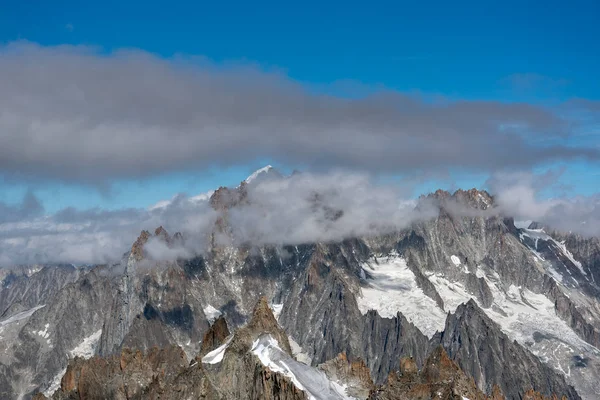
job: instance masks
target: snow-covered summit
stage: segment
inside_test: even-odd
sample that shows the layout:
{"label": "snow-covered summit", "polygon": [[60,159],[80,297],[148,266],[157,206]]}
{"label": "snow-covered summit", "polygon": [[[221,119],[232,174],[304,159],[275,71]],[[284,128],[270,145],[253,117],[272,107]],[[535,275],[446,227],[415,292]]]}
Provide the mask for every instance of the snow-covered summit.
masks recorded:
{"label": "snow-covered summit", "polygon": [[[153,211],[163,209],[173,204],[181,195],[178,194],[167,200],[162,200],[147,208],[149,211]],[[208,201],[214,192],[214,190],[210,190],[208,191],[185,199],[189,202],[193,204],[197,204]]]}
{"label": "snow-covered summit", "polygon": [[270,164],[266,166],[259,169],[254,172],[243,181],[247,184],[249,184],[257,179],[261,174],[265,174],[270,172],[273,168]]}
{"label": "snow-covered summit", "polygon": [[[282,176],[272,165],[267,165],[255,171],[243,181],[246,184],[256,183],[268,177],[273,177],[278,178]],[[182,195],[176,194],[170,199],[160,201],[148,207],[149,211],[161,210],[171,205]],[[215,190],[210,190],[188,198],[187,199],[191,204],[196,204],[209,201]]]}

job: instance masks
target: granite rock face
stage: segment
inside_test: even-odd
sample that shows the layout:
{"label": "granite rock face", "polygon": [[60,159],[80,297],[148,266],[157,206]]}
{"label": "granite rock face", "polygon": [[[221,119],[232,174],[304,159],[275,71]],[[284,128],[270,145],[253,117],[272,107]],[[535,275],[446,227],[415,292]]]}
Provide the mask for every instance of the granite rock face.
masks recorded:
{"label": "granite rock face", "polygon": [[206,332],[204,335],[200,351],[200,354],[203,355],[217,348],[222,345],[230,334],[226,320],[222,316],[215,320],[215,321]]}
{"label": "granite rock face", "polygon": [[557,374],[549,367],[543,364],[538,358],[510,339],[498,329],[497,325],[471,300],[467,303],[459,306],[455,313],[448,317],[445,330],[432,339],[432,345],[441,346],[447,351],[449,355],[465,372],[474,377],[476,384],[486,393],[491,393],[494,386],[498,386],[508,398],[518,398],[523,395],[523,390],[532,389],[544,395],[550,396],[556,394],[572,399],[580,398],[576,391],[566,383],[564,377]]}

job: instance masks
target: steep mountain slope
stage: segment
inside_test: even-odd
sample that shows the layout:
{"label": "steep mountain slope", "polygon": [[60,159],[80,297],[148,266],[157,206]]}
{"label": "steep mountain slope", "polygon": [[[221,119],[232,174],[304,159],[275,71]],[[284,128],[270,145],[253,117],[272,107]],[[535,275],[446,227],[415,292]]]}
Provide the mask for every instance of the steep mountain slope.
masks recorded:
{"label": "steep mountain slope", "polygon": [[[499,331],[492,320],[479,308],[473,300],[469,300],[466,304],[461,304],[454,314],[449,315],[444,331],[431,341],[441,344],[462,369],[475,378],[475,382],[487,393],[491,393],[493,386],[499,386],[508,398],[517,398],[523,394],[522,389],[527,387],[547,395],[558,393],[572,399],[579,397],[574,389],[566,386],[564,377],[553,373],[550,367],[545,365],[534,355],[509,339],[506,335]],[[519,373],[515,374],[516,369]]]}
{"label": "steep mountain slope", "polygon": [[41,265],[27,268],[22,267],[18,268],[0,271],[2,274],[2,287],[0,291],[0,318],[7,318],[16,313],[27,310],[39,305],[44,304],[67,284],[76,280],[82,271],[69,265],[45,266]]}

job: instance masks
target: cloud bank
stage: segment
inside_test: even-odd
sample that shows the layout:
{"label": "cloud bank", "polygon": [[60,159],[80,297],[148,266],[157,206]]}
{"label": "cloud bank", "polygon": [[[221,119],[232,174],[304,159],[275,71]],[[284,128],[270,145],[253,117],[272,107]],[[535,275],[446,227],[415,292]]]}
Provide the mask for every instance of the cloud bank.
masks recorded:
{"label": "cloud bank", "polygon": [[600,193],[589,196],[558,197],[539,200],[539,192],[556,183],[562,171],[550,171],[542,174],[524,173],[496,173],[488,182],[492,192],[496,193],[495,200],[499,207],[499,211],[516,219],[538,221],[552,229],[564,232],[572,232],[587,236],[600,236]]}
{"label": "cloud bank", "polygon": [[[351,237],[383,234],[407,228],[413,223],[437,217],[438,209],[434,202],[422,202],[415,208],[417,201],[408,197],[394,186],[375,184],[364,174],[338,172],[333,174],[298,174],[288,178],[261,181],[248,187],[246,202],[227,211],[228,235],[217,236],[218,244],[296,244],[339,240]],[[124,253],[129,250],[142,229],[152,231],[161,225],[171,233],[182,232],[185,240],[172,248],[157,240],[151,240],[146,247],[150,258],[161,261],[200,254],[208,248],[215,223],[221,215],[213,209],[205,196],[190,197],[179,195],[157,207],[149,209],[129,209],[114,211],[65,209],[53,215],[40,217],[35,214],[25,214],[20,220],[0,221],[0,266],[61,262],[89,264],[118,262]],[[564,231],[571,231],[587,235],[600,235],[600,198],[596,196],[567,199],[539,200],[538,193],[545,186],[540,184],[543,177],[527,174],[497,176],[488,184],[493,191],[495,207],[485,211],[462,208],[456,203],[451,212],[465,216],[491,216],[500,214],[521,219],[534,219]],[[545,175],[547,185],[555,181],[553,176]]]}
{"label": "cloud bank", "polygon": [[[568,110],[576,104],[564,104],[555,108],[491,101],[457,101],[441,98],[432,99],[391,91],[383,91],[358,99],[341,98],[311,93],[282,74],[242,65],[215,65],[202,59],[190,57],[159,58],[141,51],[118,51],[110,54],[94,48],[66,46],[43,47],[24,41],[0,47],[0,174],[22,180],[51,178],[69,182],[101,184],[116,178],[148,177],[166,172],[211,166],[243,165],[258,159],[269,159],[290,165],[310,165],[316,168],[342,167],[372,172],[397,173],[416,171],[442,171],[452,167],[481,171],[493,171],[500,168],[526,168],[546,162],[580,159],[600,161],[600,149],[573,145],[573,136],[585,123]],[[595,113],[593,104],[584,107]]]}

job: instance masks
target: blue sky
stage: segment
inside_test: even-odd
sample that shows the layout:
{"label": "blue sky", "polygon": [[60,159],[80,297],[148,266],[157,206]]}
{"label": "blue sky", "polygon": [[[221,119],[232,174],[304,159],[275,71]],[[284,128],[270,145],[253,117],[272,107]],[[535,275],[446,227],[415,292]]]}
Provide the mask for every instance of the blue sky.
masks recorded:
{"label": "blue sky", "polygon": [[[283,74],[312,92],[352,98],[383,89],[460,100],[496,100],[509,103],[521,102],[548,107],[573,99],[600,100],[600,44],[599,3],[595,1],[560,2],[556,1],[495,2],[487,1],[443,2],[304,2],[293,5],[271,2],[250,3],[244,2],[121,2],[105,1],[93,5],[61,0],[57,2],[3,2],[0,18],[0,41],[8,43],[24,39],[48,47],[65,44],[95,46],[107,54],[120,49],[139,49],[167,58],[179,55],[205,57],[221,66],[253,64],[264,70]],[[70,181],[19,179],[7,176],[0,183],[0,202],[17,203],[28,189],[32,189],[50,213],[65,207],[145,207],[180,192],[196,194],[218,186],[235,184],[268,161],[287,172],[296,166],[262,158],[242,165],[181,170],[139,179],[128,177],[111,179],[105,189]],[[597,163],[567,161],[538,164],[533,170],[566,167],[560,182],[571,186],[572,193],[589,195],[597,192],[600,169]],[[444,177],[436,177],[417,186],[416,190],[431,190],[436,187],[481,186],[487,178],[487,172],[457,170]],[[592,123],[566,144],[598,148],[600,128]],[[560,193],[549,191],[548,196]]]}

